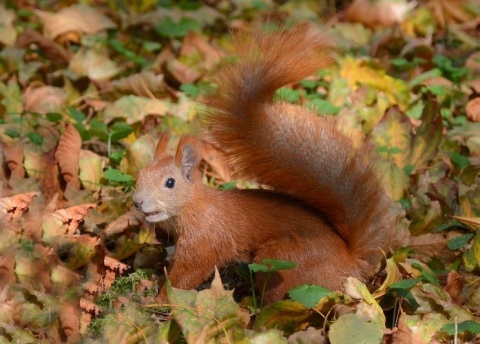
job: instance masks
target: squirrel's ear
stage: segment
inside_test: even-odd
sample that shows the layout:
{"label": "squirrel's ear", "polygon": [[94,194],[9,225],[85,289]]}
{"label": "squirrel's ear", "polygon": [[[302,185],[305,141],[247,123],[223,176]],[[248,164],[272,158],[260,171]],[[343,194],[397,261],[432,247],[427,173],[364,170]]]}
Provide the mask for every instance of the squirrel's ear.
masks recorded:
{"label": "squirrel's ear", "polygon": [[166,130],[167,131],[163,131],[160,135],[160,137],[156,147],[154,158],[158,158],[164,155],[166,152],[167,147],[170,136],[170,131]]}
{"label": "squirrel's ear", "polygon": [[184,178],[185,178],[191,182],[193,181],[193,175],[195,167],[197,163],[197,153],[195,150],[194,146],[190,144],[186,144],[182,147],[181,170],[182,174]]}

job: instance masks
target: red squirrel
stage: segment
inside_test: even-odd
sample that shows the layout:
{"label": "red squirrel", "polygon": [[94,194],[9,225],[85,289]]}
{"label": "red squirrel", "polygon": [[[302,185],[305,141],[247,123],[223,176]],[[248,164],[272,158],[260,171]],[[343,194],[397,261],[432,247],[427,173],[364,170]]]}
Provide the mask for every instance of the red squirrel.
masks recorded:
{"label": "red squirrel", "polygon": [[[367,145],[356,142],[338,126],[336,119],[328,116],[320,116],[298,105],[274,101],[275,90],[311,75],[330,63],[330,43],[320,37],[309,25],[299,25],[292,29],[268,33],[255,32],[251,38],[242,37],[236,40],[238,59],[222,67],[214,77],[219,93],[204,99],[208,140],[222,149],[239,177],[270,186],[271,190],[220,190],[204,185],[198,169],[199,155],[191,138],[182,138],[174,157],[165,153],[169,134],[163,134],[157,146],[154,163],[139,172],[134,200],[135,207],[145,213],[147,222],[157,222],[175,217],[178,233],[176,247],[168,276],[174,287],[189,289],[197,287],[213,273],[215,266],[221,267],[233,262],[261,262],[264,258],[293,261],[297,268],[273,273],[268,279],[265,301],[269,303],[284,298],[290,289],[303,284],[316,284],[332,290],[341,290],[347,276],[352,276],[366,282],[378,269],[382,259],[392,242],[392,232],[395,225],[390,201],[375,170],[371,150]],[[261,288],[265,277],[259,274],[256,282]],[[165,288],[161,288],[159,300],[165,301]]]}

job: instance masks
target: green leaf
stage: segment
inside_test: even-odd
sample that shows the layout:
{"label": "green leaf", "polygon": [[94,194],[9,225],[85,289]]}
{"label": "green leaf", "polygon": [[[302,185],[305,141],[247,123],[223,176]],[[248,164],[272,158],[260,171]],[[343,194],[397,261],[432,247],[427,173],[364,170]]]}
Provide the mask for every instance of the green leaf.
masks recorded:
{"label": "green leaf", "polygon": [[182,18],[177,24],[170,18],[168,17],[163,20],[163,22],[156,26],[155,29],[159,34],[165,37],[169,37],[178,38],[185,36],[189,31],[198,31],[200,28],[200,24],[196,20],[189,18]]}
{"label": "green leaf", "polygon": [[32,143],[36,145],[40,146],[42,145],[44,141],[43,137],[39,134],[35,132],[31,132],[27,134],[27,136]]}
{"label": "green leaf", "polygon": [[394,283],[389,286],[392,289],[409,289],[416,285],[418,283],[424,279],[422,278],[418,277],[420,278],[406,279],[402,280]]}
{"label": "green leaf", "polygon": [[109,169],[104,172],[104,176],[107,180],[117,182],[132,182],[134,177],[130,176],[132,175],[126,174],[116,169]]}
{"label": "green leaf", "polygon": [[60,122],[61,118],[62,120],[62,115],[58,113],[50,113],[50,112],[46,114],[46,117],[48,121],[56,123]]}
{"label": "green leaf", "polygon": [[183,84],[180,86],[180,90],[186,93],[189,97],[196,98],[200,93],[200,88],[193,84]]}
{"label": "green leaf", "polygon": [[249,264],[249,269],[254,272],[269,272],[292,269],[296,267],[296,263],[289,261],[269,259],[265,259],[263,260],[262,260],[261,264],[255,263]]}
{"label": "green leaf", "polygon": [[78,123],[82,123],[86,119],[86,115],[82,112],[73,107],[68,107],[69,112],[71,117]]}
{"label": "green leaf", "polygon": [[111,130],[112,128],[111,138],[111,142],[116,142],[124,138],[129,136],[133,131],[133,128],[128,124],[124,122],[117,122],[112,125]]}
{"label": "green leaf", "polygon": [[315,89],[320,83],[319,81],[313,80],[303,80],[299,82],[304,88],[309,89]]}
{"label": "green leaf", "polygon": [[318,304],[321,299],[331,294],[332,291],[322,287],[315,285],[307,285],[305,284],[290,290],[288,293],[291,299],[298,302],[302,303],[306,307],[310,309],[314,307]]}
{"label": "green leaf", "polygon": [[307,105],[310,108],[314,110],[318,113],[322,115],[327,114],[337,114],[340,110],[341,108],[334,105],[328,101],[323,99],[317,98],[318,99],[313,99],[308,102]]}
{"label": "green leaf", "polygon": [[103,141],[107,142],[109,138],[109,132],[107,128],[107,125],[95,119],[92,119],[89,124],[90,126],[90,133],[93,135],[98,137]]}
{"label": "green leaf", "polygon": [[383,336],[382,329],[377,324],[368,322],[367,320],[355,314],[347,314],[342,316],[330,327],[329,338],[331,344],[353,344],[366,343],[370,344],[381,343]]}
{"label": "green leaf", "polygon": [[300,92],[291,88],[285,87],[279,88],[276,92],[275,96],[277,100],[281,101],[285,101],[291,103],[298,103],[300,99]]}
{"label": "green leaf", "polygon": [[[455,333],[462,333],[467,331],[471,333],[472,334],[480,334],[480,323],[475,321],[469,320],[454,324],[447,324],[443,326],[442,325],[441,331],[445,331],[446,332],[450,335],[455,335]],[[455,331],[455,327],[457,328]]]}
{"label": "green leaf", "polygon": [[462,169],[466,168],[466,167],[471,165],[469,158],[456,152],[452,152],[450,157],[452,161],[453,162]]}
{"label": "green leaf", "polygon": [[436,275],[431,272],[431,271],[427,269],[422,265],[420,263],[414,262],[413,264],[412,262],[412,267],[416,268],[416,269],[420,270],[421,274],[427,281],[436,286],[440,286],[440,284]]}
{"label": "green leaf", "polygon": [[452,250],[457,250],[465,246],[474,236],[474,234],[473,233],[469,233],[464,235],[456,237],[452,239],[448,242],[447,247]]}
{"label": "green leaf", "polygon": [[17,138],[21,136],[21,134],[17,131],[9,129],[8,129],[3,133],[8,136],[12,138]]}

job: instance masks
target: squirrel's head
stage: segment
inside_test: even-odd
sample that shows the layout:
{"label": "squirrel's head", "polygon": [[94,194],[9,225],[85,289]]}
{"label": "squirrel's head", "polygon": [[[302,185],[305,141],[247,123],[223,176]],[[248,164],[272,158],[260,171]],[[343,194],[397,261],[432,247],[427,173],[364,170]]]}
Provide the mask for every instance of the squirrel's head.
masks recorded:
{"label": "squirrel's head", "polygon": [[158,222],[179,215],[184,207],[192,198],[192,193],[194,189],[195,172],[198,159],[194,144],[191,138],[182,138],[178,144],[177,151],[174,157],[166,153],[169,136],[169,132],[164,132],[161,136],[156,148],[154,161],[150,165],[139,172],[136,186],[136,190],[133,196],[133,200],[136,208],[145,213],[147,222]]}

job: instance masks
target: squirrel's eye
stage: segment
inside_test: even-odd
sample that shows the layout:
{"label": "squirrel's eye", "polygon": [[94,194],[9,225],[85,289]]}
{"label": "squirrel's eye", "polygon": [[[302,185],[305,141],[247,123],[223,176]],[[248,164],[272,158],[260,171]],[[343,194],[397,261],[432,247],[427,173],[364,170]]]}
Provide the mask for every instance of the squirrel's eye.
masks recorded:
{"label": "squirrel's eye", "polygon": [[175,179],[173,178],[168,178],[165,183],[165,187],[169,188],[173,188],[175,185]]}

